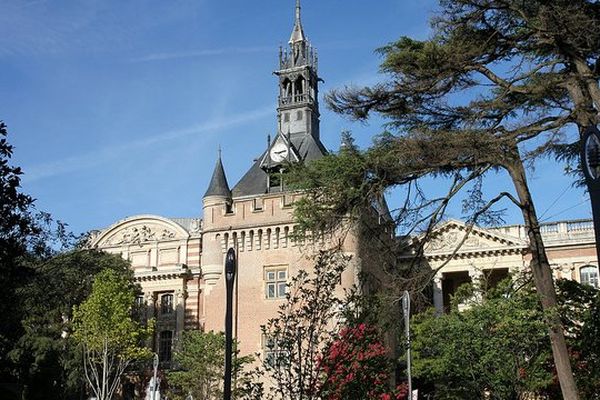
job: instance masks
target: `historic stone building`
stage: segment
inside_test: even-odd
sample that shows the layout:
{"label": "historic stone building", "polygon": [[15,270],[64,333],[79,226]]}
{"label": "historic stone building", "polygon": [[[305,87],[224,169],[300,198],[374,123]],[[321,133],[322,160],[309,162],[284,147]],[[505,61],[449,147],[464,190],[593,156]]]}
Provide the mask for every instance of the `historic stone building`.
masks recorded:
{"label": "historic stone building", "polygon": [[[225,252],[231,247],[237,248],[239,266],[237,280],[235,314],[235,331],[243,353],[260,353],[264,346],[260,326],[274,316],[286,293],[286,282],[301,269],[309,269],[313,263],[308,258],[314,249],[327,245],[332,240],[324,237],[300,244],[292,241],[290,235],[293,230],[292,205],[296,194],[286,190],[286,183],[281,177],[282,168],[287,162],[310,161],[321,157],[327,152],[320,140],[318,92],[319,81],[317,55],[305,36],[300,16],[300,4],[297,0],[295,21],[288,49],[280,51],[278,76],[279,92],[277,112],[277,135],[270,140],[268,147],[237,184],[230,189],[220,154],[203,201],[203,218],[170,219],[152,215],[143,215],[127,218],[95,234],[91,241],[93,247],[121,255],[131,261],[136,280],[141,286],[144,296],[138,300],[147,305],[149,317],[156,317],[157,323],[154,346],[163,361],[169,360],[173,342],[184,329],[224,330],[225,289],[223,273]],[[342,285],[348,287],[355,283],[356,269],[360,262],[355,240],[349,235],[345,240],[343,251],[355,256],[352,265],[343,276]]]}
{"label": "historic stone building", "polygon": [[[278,77],[279,93],[277,113],[277,134],[240,181],[230,188],[221,159],[217,160],[210,184],[203,199],[202,218],[171,219],[153,215],[140,215],[124,219],[95,234],[91,241],[93,247],[121,255],[131,261],[136,281],[140,284],[144,295],[138,300],[148,306],[148,316],[157,318],[154,346],[163,361],[169,362],[173,342],[184,329],[199,329],[220,331],[224,330],[225,287],[223,273],[224,255],[229,247],[237,248],[239,265],[235,299],[235,331],[243,353],[260,353],[264,348],[260,326],[275,314],[285,295],[287,281],[301,268],[310,268],[312,263],[307,257],[314,249],[333,241],[331,237],[301,244],[291,241],[290,234],[293,230],[292,205],[297,194],[286,190],[286,184],[279,174],[286,162],[309,161],[323,156],[326,152],[320,140],[318,92],[319,83],[317,55],[305,37],[300,17],[300,5],[297,1],[295,22],[288,49],[280,51]],[[449,298],[458,285],[484,272],[497,280],[512,270],[526,267],[528,262],[525,235],[521,226],[510,226],[493,229],[475,229],[455,255],[454,249],[465,233],[465,225],[458,221],[449,221],[438,229],[426,252],[427,263],[433,268],[452,258],[436,275],[434,302],[440,311],[448,306]],[[543,229],[551,260],[558,274],[598,286],[598,272],[593,237],[593,225],[588,221],[545,224]],[[361,249],[355,236],[347,236],[343,251],[354,256],[352,265],[342,278],[342,285],[347,287],[355,283],[358,269],[367,267],[361,261],[369,258],[366,252],[373,249]]]}
{"label": "historic stone building", "polygon": [[[463,222],[450,220],[435,230],[431,240],[425,247],[425,261],[428,267],[435,270],[433,304],[439,312],[446,311],[450,303],[450,297],[460,285],[478,280],[484,274],[487,282],[492,285],[512,273],[528,269],[530,259],[525,228],[521,225],[504,226],[496,228],[474,228],[465,239],[467,228]],[[572,279],[599,288],[599,274],[593,223],[591,220],[577,220],[556,222],[542,224],[541,231],[549,259],[556,278]]]}

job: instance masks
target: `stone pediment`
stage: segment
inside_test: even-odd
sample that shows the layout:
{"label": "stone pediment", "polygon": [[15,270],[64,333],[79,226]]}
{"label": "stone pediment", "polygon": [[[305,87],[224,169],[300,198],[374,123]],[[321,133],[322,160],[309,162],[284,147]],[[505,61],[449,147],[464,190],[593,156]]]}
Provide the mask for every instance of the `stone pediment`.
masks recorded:
{"label": "stone pediment", "polygon": [[450,220],[434,230],[428,242],[424,248],[426,255],[438,255],[451,254],[457,250],[457,254],[466,253],[472,253],[493,252],[507,250],[517,250],[525,247],[526,243],[517,238],[507,236],[478,227],[473,227],[469,233],[467,225],[462,222],[454,220]]}
{"label": "stone pediment", "polygon": [[92,247],[106,247],[130,245],[141,245],[145,243],[189,238],[189,233],[180,225],[168,219],[162,217],[149,215],[131,217],[118,222],[102,232],[93,240]]}

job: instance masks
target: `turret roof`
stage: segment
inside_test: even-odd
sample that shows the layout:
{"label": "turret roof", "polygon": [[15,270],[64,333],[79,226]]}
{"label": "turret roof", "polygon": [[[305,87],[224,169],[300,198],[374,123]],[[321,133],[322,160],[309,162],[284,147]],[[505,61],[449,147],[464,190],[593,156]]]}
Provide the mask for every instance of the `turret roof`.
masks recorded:
{"label": "turret roof", "polygon": [[207,191],[204,196],[205,197],[214,196],[231,197],[231,192],[228,184],[223,165],[220,152],[217,160],[213,174]]}

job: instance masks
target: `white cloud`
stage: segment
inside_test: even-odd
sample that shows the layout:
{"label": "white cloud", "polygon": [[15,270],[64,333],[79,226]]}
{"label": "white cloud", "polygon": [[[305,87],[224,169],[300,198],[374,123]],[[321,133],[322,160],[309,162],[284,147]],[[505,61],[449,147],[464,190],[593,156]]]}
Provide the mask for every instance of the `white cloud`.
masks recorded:
{"label": "white cloud", "polygon": [[142,62],[161,61],[175,59],[189,58],[204,57],[224,55],[239,54],[265,53],[274,51],[273,47],[267,46],[256,46],[252,47],[226,47],[218,49],[210,49],[196,50],[177,52],[156,53],[130,59],[131,62]]}
{"label": "white cloud", "polygon": [[159,144],[202,133],[214,134],[229,128],[240,125],[272,115],[275,105],[270,105],[265,107],[259,108],[227,118],[217,118],[213,120],[184,128],[159,133],[146,138],[103,148],[83,154],[41,164],[24,167],[23,182],[31,182],[84,169],[96,167],[129,152],[153,145]]}

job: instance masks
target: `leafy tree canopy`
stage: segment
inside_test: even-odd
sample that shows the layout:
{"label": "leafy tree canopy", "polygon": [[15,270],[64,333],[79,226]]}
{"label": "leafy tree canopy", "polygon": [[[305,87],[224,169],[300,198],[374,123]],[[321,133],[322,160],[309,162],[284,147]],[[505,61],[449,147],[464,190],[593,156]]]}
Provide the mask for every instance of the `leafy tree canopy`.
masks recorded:
{"label": "leafy tree canopy", "polygon": [[[185,331],[174,353],[174,361],[175,369],[167,374],[167,379],[170,395],[174,399],[186,399],[190,393],[196,400],[211,400],[223,397],[223,386],[225,347],[225,337],[223,333],[192,331]],[[237,399],[252,398],[258,388],[255,380],[256,372],[248,369],[254,361],[253,356],[241,356],[237,351],[233,368],[233,375],[235,378],[233,396]]]}
{"label": "leafy tree canopy", "polygon": [[47,260],[32,264],[33,273],[29,283],[16,291],[26,311],[21,317],[24,332],[9,355],[17,369],[19,381],[25,392],[27,399],[47,399],[49,392],[55,393],[57,398],[78,398],[83,382],[83,372],[81,368],[81,350],[70,337],[72,330],[73,307],[79,305],[89,296],[95,275],[105,269],[111,269],[130,277],[132,273],[127,262],[122,257],[92,250],[77,250],[60,254]]}
{"label": "leafy tree canopy", "polygon": [[34,206],[34,199],[23,192],[20,186],[22,173],[20,168],[12,165],[13,146],[8,142],[6,125],[0,120],[0,285],[3,289],[0,294],[0,388],[9,396],[17,396],[21,390],[24,365],[16,365],[11,353],[20,337],[25,333],[25,327],[20,321],[29,310],[24,306],[25,300],[22,290],[36,274],[34,265],[47,259],[55,254],[57,250],[70,246],[75,238],[68,232],[64,224],[52,220],[49,214],[37,211]]}
{"label": "leafy tree canopy", "polygon": [[84,356],[84,370],[85,376],[95,396],[100,400],[110,400],[120,383],[120,379],[125,370],[133,361],[149,358],[152,353],[144,344],[152,332],[152,320],[148,326],[143,326],[134,319],[135,286],[127,276],[112,269],[106,269],[95,276],[90,296],[80,305],[74,307],[73,315],[74,321],[74,339],[83,346]]}
{"label": "leafy tree canopy", "polygon": [[[461,287],[455,295],[451,312],[438,317],[433,310],[416,316],[412,320],[414,360],[414,375],[421,383],[434,382],[435,398],[446,399],[480,399],[487,391],[491,399],[518,399],[530,392],[545,395],[552,399],[562,399],[552,364],[549,338],[544,320],[548,315],[541,308],[537,293],[531,284],[530,279],[507,280],[481,293],[469,285]],[[586,399],[597,399],[598,370],[596,364],[598,359],[597,340],[588,336],[600,328],[597,304],[600,292],[572,281],[560,280],[559,285],[560,313],[568,330],[569,351],[577,361],[574,367],[582,397]],[[459,312],[458,304],[469,307]]]}

